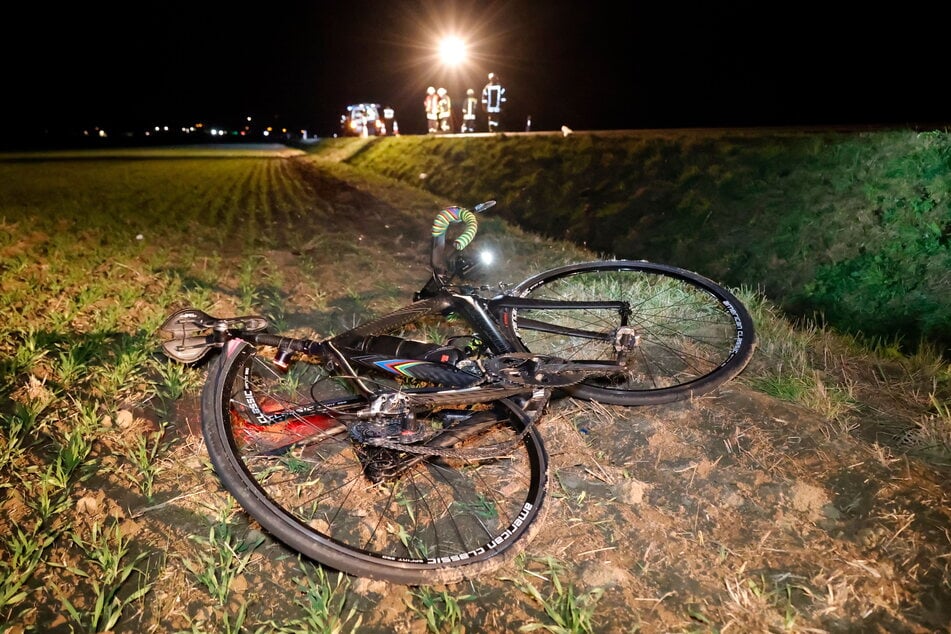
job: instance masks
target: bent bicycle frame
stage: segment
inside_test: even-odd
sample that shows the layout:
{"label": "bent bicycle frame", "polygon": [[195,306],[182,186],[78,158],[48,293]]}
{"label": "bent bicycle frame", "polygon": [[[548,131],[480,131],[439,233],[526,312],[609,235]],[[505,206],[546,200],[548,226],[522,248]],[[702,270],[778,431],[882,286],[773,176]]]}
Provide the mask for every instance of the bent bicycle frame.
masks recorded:
{"label": "bent bicycle frame", "polygon": [[[444,289],[434,297],[423,299],[329,339],[318,341],[227,329],[217,329],[214,336],[221,339],[211,345],[219,345],[229,338],[236,337],[255,344],[277,347],[275,358],[280,365],[286,365],[294,353],[298,352],[338,363],[362,394],[371,398],[376,391],[361,381],[350,362],[355,359],[391,374],[457,387],[465,387],[475,384],[481,378],[447,363],[409,358],[388,358],[378,355],[368,356],[355,352],[351,346],[358,338],[392,331],[428,315],[460,314],[495,355],[529,352],[519,341],[511,341],[502,328],[512,316],[511,309],[606,310],[617,311],[619,319],[616,330],[610,332],[583,330],[535,320],[519,320],[519,328],[610,342],[616,342],[628,324],[631,311],[628,303],[617,301],[578,301],[523,298],[503,295],[488,300],[472,292],[454,293]],[[581,372],[604,374],[610,369],[620,371],[624,368],[617,361],[605,359],[603,365],[581,364],[574,370]],[[622,341],[618,349],[625,348]]]}

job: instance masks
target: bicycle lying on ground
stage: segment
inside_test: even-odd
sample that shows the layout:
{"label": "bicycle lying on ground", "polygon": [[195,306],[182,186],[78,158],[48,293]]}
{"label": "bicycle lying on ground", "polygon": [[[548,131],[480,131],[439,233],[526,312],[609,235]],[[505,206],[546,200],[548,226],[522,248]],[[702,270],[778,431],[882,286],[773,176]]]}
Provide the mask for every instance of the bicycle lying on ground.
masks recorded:
{"label": "bicycle lying on ground", "polygon": [[[754,331],[749,313],[733,294],[705,277],[674,267],[644,261],[608,260],[567,265],[540,273],[493,297],[464,282],[479,265],[463,252],[478,233],[477,215],[496,203],[490,200],[471,209],[451,206],[439,212],[432,226],[432,276],[408,306],[321,341],[270,334],[264,317],[216,318],[194,308],[175,312],[160,328],[165,354],[182,363],[193,363],[217,349],[201,398],[201,424],[209,456],[223,485],[264,528],[293,549],[325,565],[350,574],[412,585],[454,582],[488,572],[515,557],[541,527],[548,489],[548,458],[537,424],[554,394],[618,405],[660,404],[704,394],[740,374],[754,353]],[[429,319],[462,331],[439,341],[420,341],[419,323]],[[450,226],[458,235],[447,245]]]}

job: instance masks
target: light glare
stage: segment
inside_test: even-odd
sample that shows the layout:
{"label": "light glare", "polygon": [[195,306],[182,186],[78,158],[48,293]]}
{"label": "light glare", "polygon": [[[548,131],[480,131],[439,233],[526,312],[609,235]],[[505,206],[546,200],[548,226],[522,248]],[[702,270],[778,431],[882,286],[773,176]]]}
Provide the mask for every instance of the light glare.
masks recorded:
{"label": "light glare", "polygon": [[453,36],[445,37],[440,43],[439,48],[439,56],[443,63],[452,66],[456,66],[461,64],[465,61],[467,56],[466,45],[459,37]]}

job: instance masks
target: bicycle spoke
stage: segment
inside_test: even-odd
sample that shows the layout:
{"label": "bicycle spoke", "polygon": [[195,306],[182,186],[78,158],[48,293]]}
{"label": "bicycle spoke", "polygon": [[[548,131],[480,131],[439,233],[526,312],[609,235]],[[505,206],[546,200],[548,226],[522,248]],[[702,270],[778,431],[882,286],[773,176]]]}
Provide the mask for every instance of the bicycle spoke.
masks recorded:
{"label": "bicycle spoke", "polygon": [[578,336],[575,332],[614,333],[623,326],[637,341],[623,359],[628,371],[613,376],[590,378],[571,390],[572,394],[613,403],[664,402],[707,391],[731,378],[744,367],[752,351],[752,325],[746,312],[733,296],[717,285],[695,274],[672,267],[642,262],[598,262],[563,267],[528,280],[514,290],[515,295],[528,299],[571,301],[589,305],[593,302],[623,302],[629,307],[627,324],[621,311],[559,308],[532,309],[530,304],[511,309],[510,327],[526,348],[535,353],[556,356],[572,360],[615,359],[614,338],[599,340],[590,336]]}
{"label": "bicycle spoke", "polygon": [[[335,416],[334,407],[322,408],[312,397],[322,391],[298,369],[291,381],[248,345],[231,362],[223,376],[214,416],[217,422],[208,447],[217,468],[240,501],[264,526],[306,554],[344,570],[383,578],[419,582],[433,579],[424,572],[484,564],[514,544],[542,507],[547,460],[535,430],[520,430],[523,422],[505,408],[489,403],[449,410],[454,414],[443,420],[444,403],[437,410],[417,412],[416,420],[423,428],[444,429],[431,438],[431,454],[415,454],[412,445],[391,447],[362,445]],[[505,455],[475,460],[469,453],[492,447],[507,447]],[[308,430],[297,438],[289,438],[288,425]],[[344,420],[355,413],[356,405],[348,405],[340,412]]]}

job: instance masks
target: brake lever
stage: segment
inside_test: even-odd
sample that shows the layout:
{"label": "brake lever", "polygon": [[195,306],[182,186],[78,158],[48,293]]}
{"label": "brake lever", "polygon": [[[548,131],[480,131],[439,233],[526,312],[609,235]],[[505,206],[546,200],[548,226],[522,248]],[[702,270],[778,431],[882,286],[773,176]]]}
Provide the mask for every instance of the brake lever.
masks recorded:
{"label": "brake lever", "polygon": [[483,202],[476,205],[471,210],[476,213],[480,213],[490,208],[496,204],[497,200],[490,200]]}

